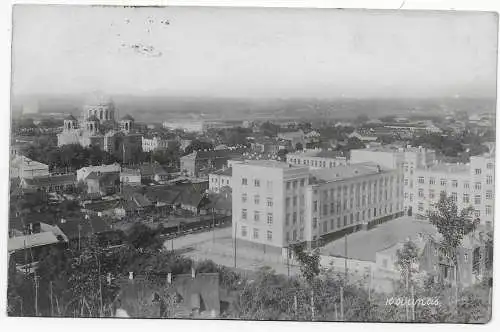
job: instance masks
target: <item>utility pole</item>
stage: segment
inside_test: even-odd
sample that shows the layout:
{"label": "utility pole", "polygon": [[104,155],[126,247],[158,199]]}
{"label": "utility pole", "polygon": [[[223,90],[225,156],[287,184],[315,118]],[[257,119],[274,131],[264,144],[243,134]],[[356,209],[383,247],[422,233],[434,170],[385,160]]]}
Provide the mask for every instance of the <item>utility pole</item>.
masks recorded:
{"label": "utility pole", "polygon": [[345,234],[345,242],[344,240],[345,248],[345,280],[347,284],[348,278],[348,261],[347,263],[348,257],[348,249],[347,238],[347,234]]}
{"label": "utility pole", "polygon": [[51,280],[49,284],[50,292],[50,300],[51,310],[51,314],[52,318],[54,316],[53,311],[53,293],[52,286],[52,282]]}
{"label": "utility pole", "polygon": [[35,284],[35,314],[38,318],[38,288],[39,286],[38,281],[38,277],[35,272],[34,278]]}
{"label": "utility pole", "polygon": [[414,294],[414,287],[412,284],[411,289],[411,296],[412,302],[411,300],[412,310],[412,321],[415,321],[415,311]]}
{"label": "utility pole", "polygon": [[342,322],[344,319],[344,305],[343,296],[344,298],[343,292],[343,288],[341,285],[340,290],[340,304],[341,318]]}
{"label": "utility pole", "polygon": [[212,208],[212,214],[213,230],[213,243],[215,243],[215,208]]}
{"label": "utility pole", "polygon": [[237,265],[237,224],[235,221],[235,225],[234,240],[234,266],[236,269]]}

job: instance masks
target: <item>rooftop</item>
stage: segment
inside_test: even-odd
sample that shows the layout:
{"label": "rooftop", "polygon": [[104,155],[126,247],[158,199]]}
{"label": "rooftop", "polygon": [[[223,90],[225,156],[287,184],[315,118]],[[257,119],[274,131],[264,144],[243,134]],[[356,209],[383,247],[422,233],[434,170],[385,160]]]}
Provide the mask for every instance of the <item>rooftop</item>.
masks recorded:
{"label": "rooftop", "polygon": [[289,155],[292,156],[316,157],[327,158],[339,158],[339,157],[343,158],[343,157],[342,153],[338,151],[320,150],[305,150],[307,151],[290,153]]}
{"label": "rooftop", "polygon": [[286,169],[293,168],[301,168],[298,166],[290,165],[285,162],[281,162],[273,160],[246,160],[238,164],[243,165],[248,165],[261,167],[272,168]]}
{"label": "rooftop", "polygon": [[310,170],[310,174],[318,180],[326,182],[337,181],[345,179],[374,174],[375,174],[389,170],[380,166],[375,163],[367,162],[369,163],[363,163],[353,164],[346,166],[341,166],[335,167],[331,169],[318,169]]}
{"label": "rooftop", "polygon": [[228,176],[232,176],[232,167],[227,168],[222,170],[218,170],[214,172],[212,173],[216,175]]}
{"label": "rooftop", "polygon": [[440,163],[430,167],[428,170],[433,172],[446,173],[465,173],[469,174],[470,172],[470,165],[468,164],[450,164]]}
{"label": "rooftop", "polygon": [[40,177],[35,177],[31,179],[27,178],[23,180],[29,185],[38,186],[51,185],[60,184],[75,183],[76,181],[76,176],[72,174],[68,174],[70,175],[59,175],[53,176],[55,175]]}
{"label": "rooftop", "polygon": [[[434,235],[437,231],[435,227],[428,222],[415,221],[408,217],[402,217],[377,226],[370,230],[357,232],[347,236],[347,255],[349,258],[366,261],[375,261],[377,252],[381,252],[392,247],[398,243],[402,242],[409,238],[415,238],[419,233],[423,234]],[[333,256],[345,257],[345,239],[340,239],[326,245],[321,249],[321,253]]]}

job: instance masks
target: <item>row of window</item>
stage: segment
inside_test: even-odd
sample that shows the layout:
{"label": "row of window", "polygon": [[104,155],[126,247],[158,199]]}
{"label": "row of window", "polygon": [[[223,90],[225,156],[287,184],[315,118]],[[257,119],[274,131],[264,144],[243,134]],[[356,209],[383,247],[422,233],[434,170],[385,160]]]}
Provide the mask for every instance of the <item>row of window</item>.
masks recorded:
{"label": "row of window", "polygon": [[306,185],[304,177],[303,179],[297,180],[287,181],[286,184],[286,189],[289,190],[292,188],[295,189],[297,189],[300,184],[300,187],[304,187]]}
{"label": "row of window", "polygon": [[[463,194],[462,202],[465,203],[470,203],[470,194],[466,193]],[[493,193],[490,189],[486,193],[485,197],[488,201],[489,200],[493,199]],[[481,204],[481,195],[474,195],[474,204]],[[429,189],[429,199],[435,199],[436,197],[435,191],[431,189],[430,191]],[[457,202],[458,200],[458,195],[456,192],[452,192],[450,196],[451,196],[453,201]],[[424,198],[424,189],[419,189],[418,192],[418,197],[420,198]],[[447,195],[446,191],[442,191],[441,190],[440,195]]]}
{"label": "row of window", "polygon": [[[260,179],[254,179],[253,183],[254,185],[254,187],[261,187],[261,183]],[[267,179],[266,186],[268,190],[272,190],[272,181]],[[248,185],[248,179],[244,177],[244,178],[241,179],[241,185],[246,186]]]}
{"label": "row of window", "polygon": [[[272,207],[273,205],[273,200],[271,197],[267,197],[266,200],[266,204],[268,207]],[[241,199],[242,203],[246,203],[248,201],[248,197],[247,193],[242,193]],[[254,204],[259,205],[260,203],[260,195],[254,195]]]}
{"label": "row of window", "polygon": [[[261,220],[261,214],[263,214],[259,211],[254,211],[253,217],[253,221],[258,222]],[[241,219],[244,220],[248,220],[248,210],[246,209],[242,209],[241,215]],[[273,223],[273,214],[271,213],[267,213],[267,223],[270,225],[274,224]]]}
{"label": "row of window", "polygon": [[[300,159],[294,158],[289,160],[290,163],[298,165],[302,164],[305,165],[309,166],[326,168],[327,166],[327,162],[323,160],[305,159]],[[345,163],[333,161],[328,162],[329,168],[331,168],[345,164]]]}
{"label": "row of window", "polygon": [[[260,230],[257,228],[253,228],[252,237],[254,239],[259,239],[260,234]],[[241,226],[241,236],[243,237],[247,237],[248,235],[248,230],[247,226]],[[272,231],[267,230],[267,239],[268,241],[272,241],[273,237]]]}
{"label": "row of window", "polygon": [[[493,184],[493,176],[489,175],[487,176],[486,177],[486,184],[489,185]],[[425,179],[423,176],[419,176],[417,180],[418,184],[425,184]],[[458,188],[458,180],[451,180],[451,186],[455,188]],[[475,182],[474,185],[474,189],[479,190],[481,190],[481,182]],[[442,186],[446,186],[449,180],[445,179],[440,179],[440,185]],[[436,179],[434,177],[430,177],[429,180],[429,184],[432,185],[436,183]],[[468,182],[464,182],[463,185],[464,189],[469,189],[470,185],[470,183]],[[405,179],[405,185],[408,185],[408,179]]]}

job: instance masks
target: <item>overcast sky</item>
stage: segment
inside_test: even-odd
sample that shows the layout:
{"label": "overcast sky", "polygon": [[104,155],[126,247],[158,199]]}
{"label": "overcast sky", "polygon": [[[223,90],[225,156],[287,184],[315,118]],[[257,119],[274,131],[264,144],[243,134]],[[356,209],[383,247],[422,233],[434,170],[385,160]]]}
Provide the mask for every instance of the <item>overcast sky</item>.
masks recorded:
{"label": "overcast sky", "polygon": [[495,97],[496,87],[497,17],[490,13],[431,12],[398,12],[290,9],[194,8],[137,8],[66,6],[19,6],[14,9],[13,62],[13,94],[80,94],[99,90],[111,95],[116,94],[234,97],[296,97],[335,98],[340,96],[361,98],[382,97]]}

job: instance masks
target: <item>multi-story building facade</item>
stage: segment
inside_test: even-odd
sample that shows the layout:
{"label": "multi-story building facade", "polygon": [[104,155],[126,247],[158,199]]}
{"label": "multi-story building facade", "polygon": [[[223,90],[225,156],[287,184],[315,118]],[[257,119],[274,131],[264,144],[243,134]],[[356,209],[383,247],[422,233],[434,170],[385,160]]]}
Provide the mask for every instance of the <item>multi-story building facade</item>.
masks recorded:
{"label": "multi-story building facade", "polygon": [[335,151],[321,150],[307,150],[302,152],[298,152],[290,153],[286,155],[286,161],[288,164],[299,165],[304,165],[309,167],[312,169],[331,168],[343,165],[347,165],[347,158]]}
{"label": "multi-story building facade", "polygon": [[426,169],[436,164],[436,158],[435,151],[420,147],[413,147],[409,146],[403,147],[387,145],[383,146],[370,147],[363,149],[351,150],[351,154],[350,163],[354,164],[366,162],[373,162],[384,167],[394,169],[399,173],[401,181],[400,185],[404,185],[404,210],[411,215],[413,203],[415,199],[414,195],[415,181],[415,173],[417,169]]}
{"label": "multi-story building facade", "polygon": [[222,188],[227,187],[231,188],[232,168],[233,167],[230,167],[225,169],[219,170],[209,174],[209,191],[213,192],[218,193],[220,192]]}
{"label": "multi-story building facade", "polygon": [[311,170],[306,166],[298,166],[275,161],[246,161],[233,164],[232,188],[233,220],[233,233],[237,239],[278,248],[284,255],[290,245],[296,243],[307,243],[313,246],[319,244],[318,240],[342,235],[362,228],[366,228],[402,215],[403,207],[403,194],[400,176],[395,169],[383,168],[373,163],[368,163],[324,169]]}
{"label": "multi-story building facade", "polygon": [[494,156],[490,155],[483,156],[472,156],[469,164],[438,164],[425,169],[417,169],[415,173],[415,183],[412,195],[414,199],[412,202],[412,208],[415,212],[416,219],[425,219],[428,213],[439,200],[442,194],[452,198],[455,202],[459,211],[469,208],[472,209],[473,217],[486,226],[491,227],[493,223],[494,207],[494,171],[495,165]]}
{"label": "multi-story building facade", "polygon": [[171,141],[164,139],[154,136],[156,137],[148,138],[142,137],[142,150],[145,152],[149,152],[161,150],[167,150],[172,141]]}
{"label": "multi-story building facade", "polygon": [[[311,170],[311,182],[306,191],[306,204],[305,217],[307,221],[304,230],[299,232],[299,240],[313,243],[322,238],[337,237],[341,235],[362,229],[367,229],[375,225],[402,215],[404,207],[403,200],[403,189],[400,184],[402,175],[392,168],[386,168],[374,163],[360,163],[347,166],[341,166],[331,169]],[[292,233],[292,239],[296,235]]]}
{"label": "multi-story building facade", "polygon": [[306,189],[309,184],[309,168],[304,166],[292,166],[285,163],[270,160],[262,161],[251,160],[233,164],[232,179],[232,188],[233,234],[238,240],[264,245],[274,248],[281,252],[282,248],[286,248],[292,240],[292,238],[287,239],[286,234],[298,232],[299,224],[303,227],[306,222],[304,218],[306,207],[305,197]]}

